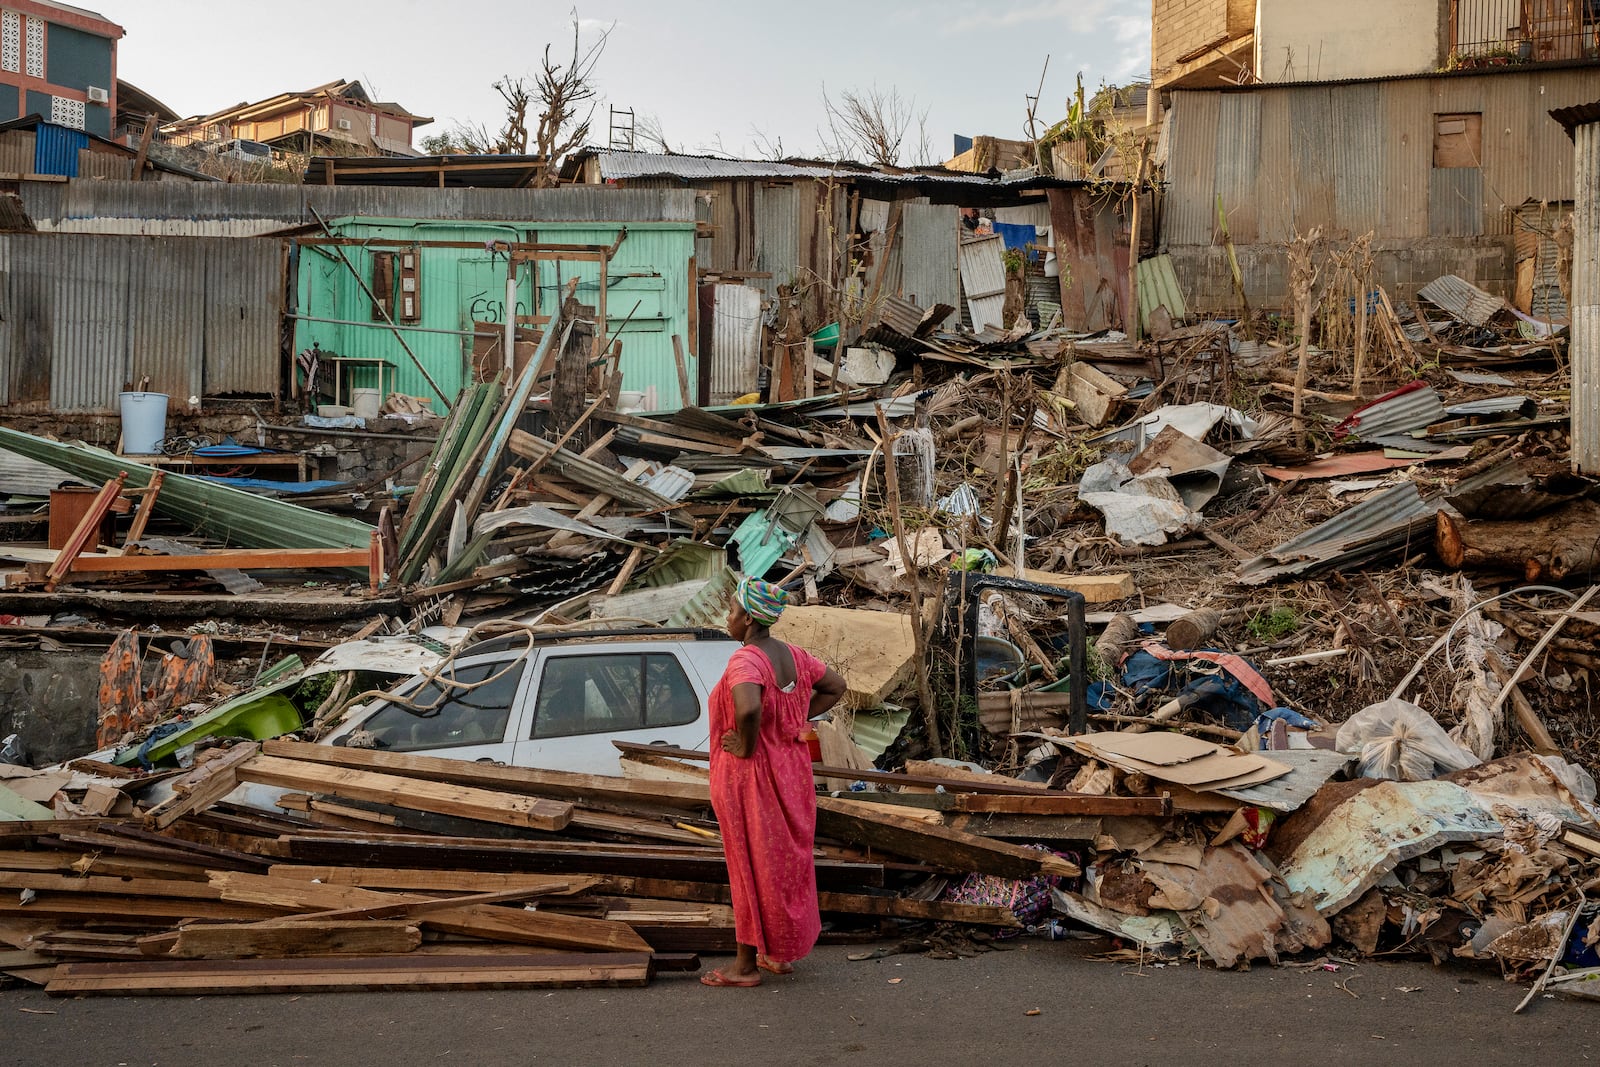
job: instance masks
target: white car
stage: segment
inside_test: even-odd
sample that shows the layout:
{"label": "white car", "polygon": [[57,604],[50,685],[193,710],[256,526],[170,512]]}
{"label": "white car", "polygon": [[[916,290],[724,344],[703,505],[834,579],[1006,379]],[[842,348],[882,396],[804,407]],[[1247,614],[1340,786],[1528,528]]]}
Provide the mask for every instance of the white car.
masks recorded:
{"label": "white car", "polygon": [[474,687],[444,686],[418,675],[390,691],[404,700],[379,699],[348,710],[325,743],[481,762],[616,776],[620,771],[614,740],[706,749],[709,741],[708,698],[739,643],[715,630],[589,631],[530,639],[525,632],[487,639],[458,653],[455,660],[438,668],[439,675]]}

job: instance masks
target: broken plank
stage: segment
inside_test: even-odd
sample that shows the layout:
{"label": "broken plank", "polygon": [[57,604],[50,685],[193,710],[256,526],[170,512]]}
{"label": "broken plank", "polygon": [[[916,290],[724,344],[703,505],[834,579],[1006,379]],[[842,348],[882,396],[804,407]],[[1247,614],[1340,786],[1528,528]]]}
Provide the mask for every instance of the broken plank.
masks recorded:
{"label": "broken plank", "polygon": [[223,924],[194,924],[179,930],[167,957],[183,959],[235,959],[262,956],[276,958],[331,955],[368,955],[406,953],[418,948],[422,942],[421,929],[408,923],[361,920],[308,920],[293,925]]}
{"label": "broken plank", "polygon": [[1170,798],[1163,796],[1141,797],[1109,796],[1085,794],[1029,795],[977,794],[957,794],[952,797],[950,810],[966,813],[985,813],[1051,816],[1164,816],[1171,813]]}
{"label": "broken plank", "polygon": [[240,743],[219,757],[209,760],[172,782],[173,795],[146,812],[144,822],[146,829],[163,829],[184,815],[207,807],[231,793],[238,785],[237,771],[239,766],[259,754],[259,745]]}
{"label": "broken plank", "polygon": [[571,772],[497,766],[433,757],[277,740],[263,743],[263,751],[267,755],[345,767],[395,772],[410,778],[459,784],[512,793],[529,793],[575,801],[600,799],[649,802],[678,808],[697,809],[709,806],[709,787],[680,783],[656,782]]}
{"label": "broken plank", "polygon": [[1027,878],[1045,874],[1075,877],[1082,873],[1078,867],[1051,854],[994,841],[941,826],[932,826],[868,803],[825,797],[818,797],[818,832],[855,844],[877,848],[937,866],[1010,878]]}
{"label": "broken plank", "polygon": [[555,895],[577,895],[607,883],[607,879],[597,876],[577,876],[466,871],[280,864],[270,868],[269,875],[335,885],[343,885],[374,889],[456,892],[481,892],[527,888],[545,888]]}
{"label": "broken plank", "polygon": [[1138,590],[1131,572],[1121,572],[1095,575],[1081,574],[1061,574],[1030,568],[1026,568],[1021,580],[1080,593],[1088,604],[1097,604],[1117,601],[1137,595]]}
{"label": "broken plank", "polygon": [[45,990],[52,996],[236,994],[310,992],[339,989],[367,991],[550,988],[596,986],[644,986],[649,980],[651,958],[647,951],[596,954],[530,954],[524,957],[500,955],[444,955],[285,960],[167,961],[60,964]]}
{"label": "broken plank", "polygon": [[1046,816],[982,813],[949,813],[945,823],[954,829],[984,837],[1032,842],[1039,841],[1093,841],[1101,834],[1102,822],[1098,816]]}
{"label": "broken plank", "polygon": [[572,805],[565,802],[507,794],[470,787],[263,755],[246,762],[237,772],[242,781],[329,795],[345,799],[382,803],[398,807],[539,830],[556,831],[565,828],[572,819]]}
{"label": "broken plank", "polygon": [[829,892],[818,892],[819,910],[823,912],[915,920],[1013,927],[1020,925],[1011,910],[1006,907],[938,901],[923,901],[891,896]]}
{"label": "broken plank", "polygon": [[[645,943],[624,924],[486,904],[457,906],[445,911],[431,912],[419,920],[427,927],[481,938],[563,948],[605,951],[643,950]],[[226,900],[304,911],[318,911],[386,906],[405,903],[428,904],[439,898],[405,893],[387,893],[347,886],[322,885],[291,879],[220,871],[211,878]]]}

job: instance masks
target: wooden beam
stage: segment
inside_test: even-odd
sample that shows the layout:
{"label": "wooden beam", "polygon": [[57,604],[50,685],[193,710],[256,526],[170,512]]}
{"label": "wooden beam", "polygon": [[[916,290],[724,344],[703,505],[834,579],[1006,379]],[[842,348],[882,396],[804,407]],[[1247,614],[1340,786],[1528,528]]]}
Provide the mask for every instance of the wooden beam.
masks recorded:
{"label": "wooden beam", "polygon": [[647,951],[619,953],[509,956],[456,955],[351,957],[339,959],[114,962],[61,964],[45,989],[50,996],[291,993],[342,989],[367,991],[645,986],[650,978],[651,957]]}
{"label": "wooden beam", "polygon": [[1044,874],[1076,877],[1082,872],[1077,866],[1051,854],[990,840],[945,827],[926,824],[916,819],[890,812],[870,803],[823,797],[818,798],[818,832],[855,844],[877,848],[935,866],[1011,878],[1029,878]]}
{"label": "wooden beam", "polygon": [[[546,912],[479,904],[457,906],[428,914],[419,920],[424,926],[467,936],[552,947],[604,951],[638,951],[648,947],[626,924]],[[324,885],[291,879],[217,871],[210,881],[220,889],[225,900],[296,910],[327,911],[347,908],[380,907],[402,903],[428,904],[438,898],[413,894],[380,892],[348,886]]]}
{"label": "wooden beam", "polygon": [[260,755],[237,769],[239,780],[338,797],[546,831],[563,830],[572,819],[572,804],[558,801],[507,794],[470,787]]}
{"label": "wooden beam", "polygon": [[178,959],[234,959],[264,956],[275,958],[336,955],[368,955],[408,953],[421,946],[422,936],[419,927],[403,922],[309,920],[292,925],[269,926],[256,924],[195,924],[152,940],[152,946],[166,949],[159,954]]}
{"label": "wooden beam", "polygon": [[372,749],[356,749],[281,740],[263,742],[265,755],[345,767],[391,772],[426,781],[445,782],[513,793],[532,793],[573,801],[594,800],[642,801],[675,808],[695,810],[710,806],[709,787],[702,785],[646,781],[562,771],[496,766],[442,758],[386,752]]}
{"label": "wooden beam", "polygon": [[992,813],[1049,816],[1165,816],[1171,813],[1170,797],[1128,797],[1079,794],[1055,795],[999,795],[955,794],[949,810],[970,813]]}

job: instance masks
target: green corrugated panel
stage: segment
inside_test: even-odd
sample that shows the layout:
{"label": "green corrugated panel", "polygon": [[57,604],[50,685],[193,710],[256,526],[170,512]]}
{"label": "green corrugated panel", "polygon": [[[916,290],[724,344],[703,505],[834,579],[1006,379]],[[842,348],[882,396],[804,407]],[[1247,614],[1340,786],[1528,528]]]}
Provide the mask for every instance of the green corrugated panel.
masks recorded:
{"label": "green corrugated panel", "polygon": [[[373,526],[178,473],[167,472],[155,502],[154,512],[191,524],[197,531],[233,547],[277,549],[324,548],[333,549],[369,547]],[[127,472],[126,488],[146,487],[157,470],[124,457],[86,446],[59,443],[0,427],[0,447],[98,484]]]}
{"label": "green corrugated panel", "polygon": [[12,790],[0,783],[0,822],[11,821],[27,821],[50,820],[56,818],[53,810],[21,797]]}
{"label": "green corrugated panel", "polygon": [[857,711],[853,718],[852,733],[855,742],[875,760],[881,756],[898,737],[907,723],[910,713],[906,708],[886,706],[874,712]]}
{"label": "green corrugated panel", "polygon": [[[693,223],[627,223],[627,234],[610,263],[607,308],[610,332],[622,341],[623,389],[645,391],[654,386],[659,408],[676,408],[678,388],[672,336],[683,337],[690,382],[698,381],[694,338],[689,335],[690,286],[688,268],[694,249]],[[506,260],[483,249],[485,242],[502,241],[609,246],[616,241],[621,225],[610,222],[521,224],[351,218],[329,221],[330,230],[344,238],[464,242],[478,247],[421,249],[421,319],[410,326],[469,334],[475,321],[504,322]],[[296,351],[318,346],[339,356],[382,359],[394,370],[385,372],[384,388],[424,397],[434,393],[386,324],[371,321],[373,311],[360,283],[331,250],[308,244],[301,248],[297,288],[300,315],[361,323],[353,326],[297,320],[295,334]],[[598,304],[598,266],[592,263],[565,261],[524,265],[519,272],[517,315],[553,315],[558,308],[562,284],[576,275],[580,301]],[[472,338],[450,333],[428,333],[400,327],[407,343],[447,396],[454,396],[468,381]],[[353,247],[343,249],[355,270],[370,284],[373,252],[398,249]],[[375,370],[351,369],[348,380],[364,387],[376,387]]]}
{"label": "green corrugated panel", "polygon": [[1164,254],[1140,261],[1137,271],[1138,300],[1140,308],[1141,323],[1148,327],[1149,316],[1156,308],[1165,306],[1175,323],[1187,318],[1187,310],[1171,257]]}

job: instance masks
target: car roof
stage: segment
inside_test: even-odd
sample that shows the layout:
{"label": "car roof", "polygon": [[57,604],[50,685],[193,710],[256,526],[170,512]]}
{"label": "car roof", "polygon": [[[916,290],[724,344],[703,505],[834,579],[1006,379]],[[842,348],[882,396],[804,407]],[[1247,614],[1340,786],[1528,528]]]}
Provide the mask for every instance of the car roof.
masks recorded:
{"label": "car roof", "polygon": [[[532,634],[533,647],[609,644],[640,641],[732,641],[731,635],[713,628],[619,628]],[[523,649],[529,647],[529,631],[519,631],[492,636],[464,647],[457,653],[457,657]]]}

